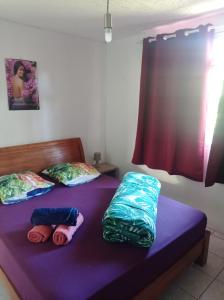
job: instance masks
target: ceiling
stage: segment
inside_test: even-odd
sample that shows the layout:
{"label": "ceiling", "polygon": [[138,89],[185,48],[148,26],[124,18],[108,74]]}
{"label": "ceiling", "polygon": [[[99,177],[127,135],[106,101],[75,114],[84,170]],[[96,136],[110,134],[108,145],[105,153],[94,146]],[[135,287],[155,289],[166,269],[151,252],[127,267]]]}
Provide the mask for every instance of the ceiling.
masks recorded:
{"label": "ceiling", "polygon": [[[36,27],[74,35],[99,41],[103,41],[103,17],[106,10],[106,0],[0,0],[0,19]],[[162,25],[197,16],[221,9],[224,9],[224,0],[110,0],[110,4],[109,9],[112,14],[113,20],[113,39],[119,39],[140,33],[153,27]]]}

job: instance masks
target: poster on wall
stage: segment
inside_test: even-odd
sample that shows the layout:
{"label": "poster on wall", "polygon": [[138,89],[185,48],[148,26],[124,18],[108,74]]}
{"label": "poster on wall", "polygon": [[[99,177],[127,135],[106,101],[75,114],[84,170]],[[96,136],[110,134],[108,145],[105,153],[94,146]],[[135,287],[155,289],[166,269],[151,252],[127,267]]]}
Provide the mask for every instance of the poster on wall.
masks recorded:
{"label": "poster on wall", "polygon": [[37,62],[33,61],[18,59],[10,59],[6,58],[5,61],[6,74],[7,86],[8,100],[9,110],[39,110],[39,99],[37,81]]}

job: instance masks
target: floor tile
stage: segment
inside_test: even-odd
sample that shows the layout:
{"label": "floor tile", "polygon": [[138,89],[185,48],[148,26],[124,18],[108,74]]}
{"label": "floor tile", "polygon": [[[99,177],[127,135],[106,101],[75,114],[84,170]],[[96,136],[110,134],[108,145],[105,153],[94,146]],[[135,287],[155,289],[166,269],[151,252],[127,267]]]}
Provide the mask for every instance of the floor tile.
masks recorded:
{"label": "floor tile", "polygon": [[214,278],[221,272],[224,267],[224,258],[222,258],[211,252],[209,252],[208,255],[207,264],[203,267],[200,266],[196,264],[194,264],[194,267],[199,270],[205,273],[213,278]]}
{"label": "floor tile", "polygon": [[19,300],[19,299],[12,286],[9,282],[1,268],[0,269],[0,300]]}
{"label": "floor tile", "polygon": [[219,275],[217,278],[219,280],[223,282],[224,284],[224,269]]}
{"label": "floor tile", "polygon": [[223,258],[224,258],[224,240],[221,239],[216,237],[217,236],[212,235],[211,237],[210,235],[209,251],[210,251]]}
{"label": "floor tile", "polygon": [[221,281],[217,280],[215,280],[208,288],[200,298],[200,300],[223,300],[224,298],[224,285]]}
{"label": "floor tile", "polygon": [[213,234],[215,230],[210,227],[206,227],[206,229],[210,231],[211,234]]}
{"label": "floor tile", "polygon": [[201,271],[191,266],[176,282],[177,285],[189,294],[196,298],[200,298],[199,297],[205,290],[213,280],[213,278]]}
{"label": "floor tile", "polygon": [[213,232],[215,233],[213,233],[215,237],[219,238],[224,240],[224,233],[219,232],[215,231]]}
{"label": "floor tile", "polygon": [[3,300],[10,300],[10,298],[6,290],[5,289],[4,284],[3,286],[2,282],[0,282],[0,299]]}
{"label": "floor tile", "polygon": [[160,300],[181,300],[194,300],[197,299],[188,294],[186,292],[179,288],[175,286],[173,286],[167,290],[159,299]]}

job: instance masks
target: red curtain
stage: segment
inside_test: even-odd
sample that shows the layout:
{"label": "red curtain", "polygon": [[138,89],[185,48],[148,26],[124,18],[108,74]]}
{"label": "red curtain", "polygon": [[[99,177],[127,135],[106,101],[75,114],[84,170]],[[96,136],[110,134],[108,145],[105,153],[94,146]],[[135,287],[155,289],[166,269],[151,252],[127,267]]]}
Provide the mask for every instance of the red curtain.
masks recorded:
{"label": "red curtain", "polygon": [[140,89],[140,94],[139,111],[137,132],[135,148],[132,162],[135,164],[144,164],[151,168],[165,170],[170,174],[179,174],[194,180],[203,181],[204,140],[205,122],[205,106],[204,95],[206,76],[208,65],[208,48],[213,36],[213,32],[207,30],[209,25],[205,26],[199,26],[197,31],[187,35],[185,30],[179,30],[172,35],[167,40],[166,35],[158,35],[155,41],[149,43],[149,38],[144,39],[143,50]]}
{"label": "red curtain", "polygon": [[217,117],[216,124],[213,136],[213,139],[210,152],[208,163],[207,171],[206,175],[205,186],[212,186],[215,182],[220,183],[224,183],[224,85],[223,87],[223,91],[220,100]]}

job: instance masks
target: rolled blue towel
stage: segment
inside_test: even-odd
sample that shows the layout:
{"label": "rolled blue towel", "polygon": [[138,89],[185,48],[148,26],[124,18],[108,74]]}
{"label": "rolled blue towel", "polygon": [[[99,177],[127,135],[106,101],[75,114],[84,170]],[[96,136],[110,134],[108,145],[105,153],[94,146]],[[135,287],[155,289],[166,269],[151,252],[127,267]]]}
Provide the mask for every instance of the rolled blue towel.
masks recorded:
{"label": "rolled blue towel", "polygon": [[57,225],[61,224],[71,226],[75,226],[79,212],[78,209],[74,208],[36,208],[38,209],[34,209],[34,210],[31,217],[31,221],[32,225]]}

